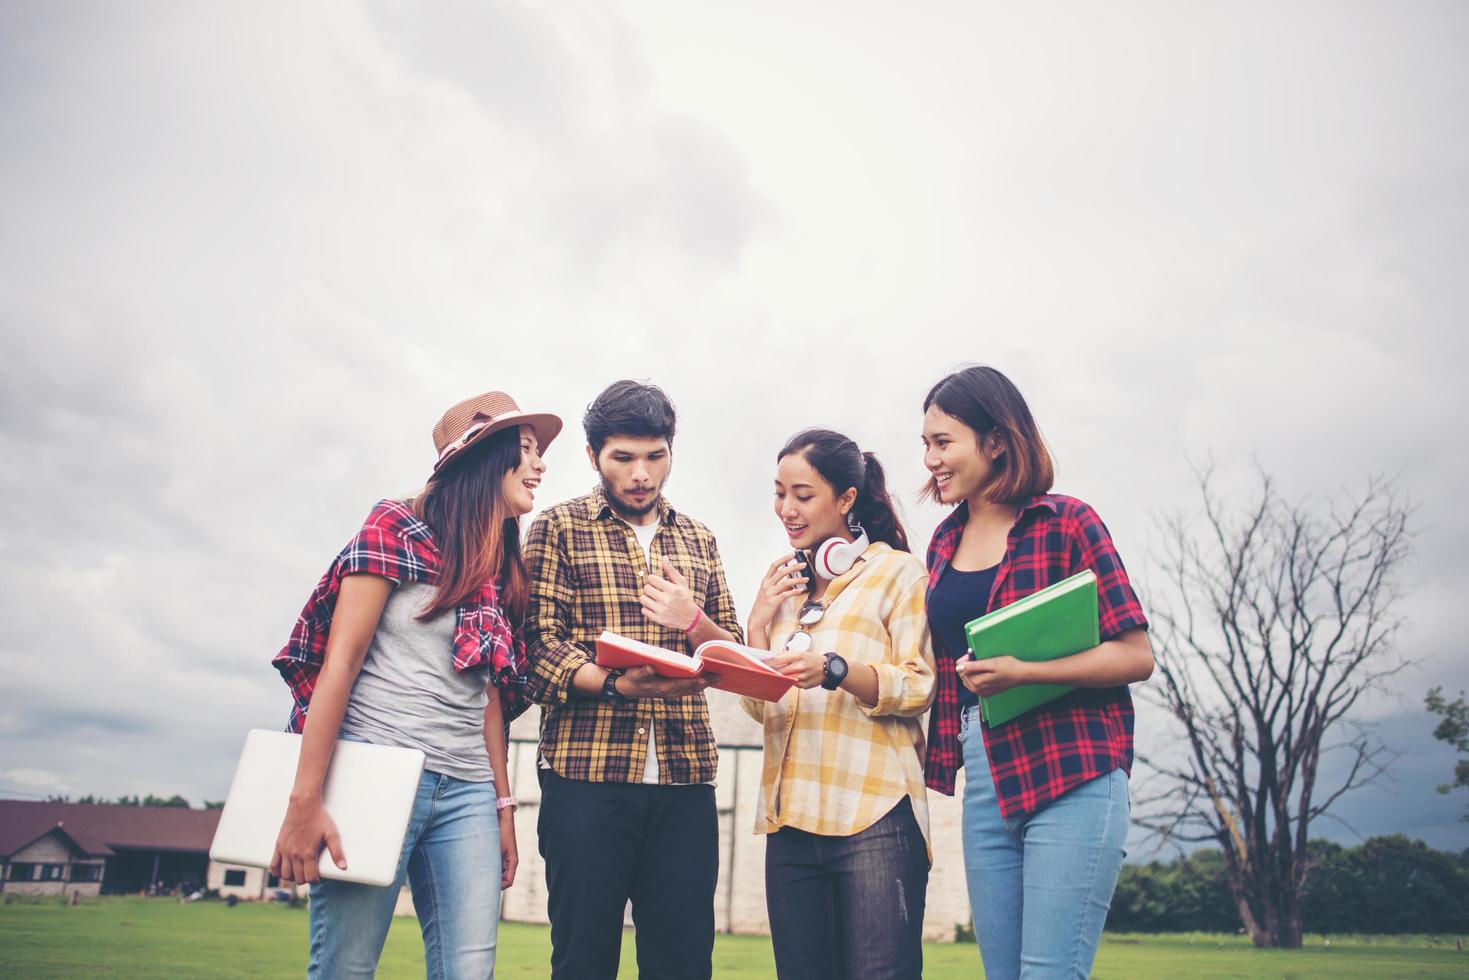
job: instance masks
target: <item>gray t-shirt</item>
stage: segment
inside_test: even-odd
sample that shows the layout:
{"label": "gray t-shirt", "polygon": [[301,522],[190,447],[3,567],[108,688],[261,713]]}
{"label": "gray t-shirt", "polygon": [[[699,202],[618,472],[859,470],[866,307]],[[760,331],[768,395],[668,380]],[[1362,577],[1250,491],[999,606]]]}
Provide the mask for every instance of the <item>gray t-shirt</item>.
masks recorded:
{"label": "gray t-shirt", "polygon": [[452,649],[457,616],[453,609],[423,623],[415,618],[435,594],[433,585],[407,583],[397,586],[390,595],[349,698],[341,732],[373,743],[420,749],[426,754],[426,769],[466,781],[483,782],[492,778],[483,732],[488,666],[461,672],[454,670]]}

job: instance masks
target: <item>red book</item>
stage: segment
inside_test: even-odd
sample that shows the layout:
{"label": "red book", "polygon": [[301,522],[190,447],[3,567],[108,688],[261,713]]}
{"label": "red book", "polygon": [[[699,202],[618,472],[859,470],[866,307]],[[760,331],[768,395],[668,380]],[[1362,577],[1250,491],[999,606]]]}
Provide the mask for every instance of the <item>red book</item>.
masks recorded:
{"label": "red book", "polygon": [[733,693],[768,701],[778,701],[794,682],[765,664],[770,652],[723,640],[710,641],[699,646],[692,656],[637,641],[605,630],[596,641],[596,662],[604,668],[617,669],[646,665],[662,676],[680,678],[696,677],[705,672],[719,674],[720,680],[713,687]]}

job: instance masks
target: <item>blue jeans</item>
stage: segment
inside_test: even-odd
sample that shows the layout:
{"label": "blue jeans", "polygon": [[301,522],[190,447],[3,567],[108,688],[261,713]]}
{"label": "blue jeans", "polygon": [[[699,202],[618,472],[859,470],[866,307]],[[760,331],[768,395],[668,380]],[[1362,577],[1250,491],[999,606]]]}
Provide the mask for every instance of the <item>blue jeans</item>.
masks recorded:
{"label": "blue jeans", "polygon": [[311,887],[309,978],[373,978],[405,876],[410,883],[424,942],[427,977],[433,980],[493,977],[500,906],[500,837],[493,782],[469,782],[426,770],[421,777],[395,882],[387,888],[325,879]]}
{"label": "blue jeans", "polygon": [[963,803],[963,836],[966,872],[974,927],[987,979],[1088,977],[1122,863],[1130,816],[1128,780],[1121,768],[1077,786],[1032,815],[1005,819],[1001,815],[982,736],[978,706],[970,706],[961,715],[960,738],[966,775]]}

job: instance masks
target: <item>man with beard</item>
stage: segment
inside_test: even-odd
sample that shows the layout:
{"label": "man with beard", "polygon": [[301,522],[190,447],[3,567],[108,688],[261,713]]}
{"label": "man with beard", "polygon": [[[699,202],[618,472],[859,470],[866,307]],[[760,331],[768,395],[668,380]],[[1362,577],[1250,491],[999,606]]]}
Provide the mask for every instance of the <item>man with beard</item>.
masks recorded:
{"label": "man with beard", "polygon": [[594,663],[595,640],[604,629],[664,648],[690,652],[708,639],[742,639],[714,537],[705,526],[673,507],[661,494],[671,467],[676,418],[671,402],[658,387],[620,380],[596,398],[584,415],[588,456],[601,481],[591,493],[550,508],[531,523],[524,551],[532,584],[526,617],[531,696],[543,705],[539,752],[542,795],[537,832],[546,868],[554,977],[613,978],[618,972],[624,910],[631,899],[640,976],[691,978],[711,975],[718,834],[714,792],[717,755],[703,690],[713,678],[669,679],[644,668],[611,672]]}

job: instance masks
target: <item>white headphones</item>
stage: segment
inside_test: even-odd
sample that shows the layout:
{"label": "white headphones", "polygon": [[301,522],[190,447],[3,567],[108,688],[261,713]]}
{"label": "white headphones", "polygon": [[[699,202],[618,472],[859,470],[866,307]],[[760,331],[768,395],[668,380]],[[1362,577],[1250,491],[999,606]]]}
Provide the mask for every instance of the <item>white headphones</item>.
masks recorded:
{"label": "white headphones", "polygon": [[857,560],[869,546],[867,534],[860,524],[855,522],[851,528],[858,536],[851,543],[840,537],[831,537],[821,544],[813,553],[813,568],[817,575],[828,581],[833,580],[851,569]]}

